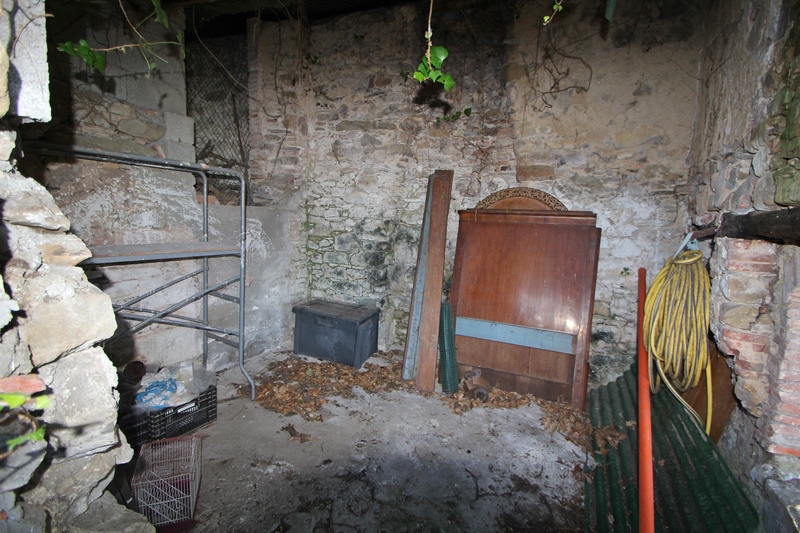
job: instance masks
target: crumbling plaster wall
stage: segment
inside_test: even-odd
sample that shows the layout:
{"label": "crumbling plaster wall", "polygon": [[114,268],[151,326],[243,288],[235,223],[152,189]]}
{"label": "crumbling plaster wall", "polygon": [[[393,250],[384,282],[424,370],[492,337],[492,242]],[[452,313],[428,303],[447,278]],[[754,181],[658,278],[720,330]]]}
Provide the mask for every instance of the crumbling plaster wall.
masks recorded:
{"label": "crumbling plaster wall", "polygon": [[[470,208],[491,192],[514,186],[538,187],[562,200],[570,209],[595,211],[603,231],[595,308],[592,362],[595,383],[610,379],[630,365],[635,351],[636,268],[643,266],[653,275],[678,245],[686,229],[687,160],[696,96],[702,12],[688,4],[668,14],[650,6],[634,13],[621,9],[610,29],[593,6],[570,6],[545,28],[540,19],[550,6],[543,2],[464,3],[437,7],[433,14],[434,42],[450,50],[443,70],[457,79],[455,90],[419,105],[414,100],[421,85],[409,78],[423,52],[427,12],[410,5],[350,15],[302,28],[292,22],[259,24],[250,28],[251,96],[251,172],[254,196],[282,210],[287,232],[283,237],[293,244],[289,279],[269,310],[275,320],[291,325],[291,305],[312,297],[375,303],[381,307],[380,348],[403,347],[428,175],[437,169],[454,169],[455,177],[448,230],[447,267],[450,276],[457,230],[457,210]],[[468,107],[473,113],[456,121],[436,120]],[[290,347],[290,326],[281,344]]]}

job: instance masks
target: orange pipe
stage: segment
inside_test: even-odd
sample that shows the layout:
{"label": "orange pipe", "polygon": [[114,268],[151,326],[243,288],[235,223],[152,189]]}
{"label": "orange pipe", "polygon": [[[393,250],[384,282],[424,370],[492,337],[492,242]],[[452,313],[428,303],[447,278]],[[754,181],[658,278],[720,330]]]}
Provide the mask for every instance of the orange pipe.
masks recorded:
{"label": "orange pipe", "polygon": [[646,271],[643,267],[638,272],[638,410],[639,414],[638,429],[639,465],[639,533],[655,533],[654,490],[652,438],[650,391],[648,373],[648,355],[644,345],[642,330],[644,317],[644,307],[646,295]]}

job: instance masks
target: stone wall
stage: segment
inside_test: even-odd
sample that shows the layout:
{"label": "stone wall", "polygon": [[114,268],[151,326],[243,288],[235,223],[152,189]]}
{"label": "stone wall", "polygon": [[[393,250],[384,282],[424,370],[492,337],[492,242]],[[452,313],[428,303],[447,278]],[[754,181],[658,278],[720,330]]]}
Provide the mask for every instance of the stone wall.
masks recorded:
{"label": "stone wall", "polygon": [[[725,5],[716,4],[709,14],[703,56],[698,114],[691,155],[693,195],[692,204],[694,222],[699,226],[716,226],[725,215],[777,209],[789,205],[797,205],[793,192],[797,186],[797,127],[793,119],[800,104],[795,96],[800,72],[796,59],[800,43],[800,29],[797,25],[800,5],[797,1],[754,2],[743,0]],[[728,355],[741,411],[734,412],[720,442],[720,449],[750,491],[765,517],[788,521],[787,505],[796,505],[800,492],[787,488],[797,479],[800,444],[797,433],[798,388],[796,334],[798,264],[796,249],[759,241],[722,238],[714,240],[711,261],[712,287],[712,332],[722,352]]]}
{"label": "stone wall", "polygon": [[[434,42],[450,50],[443,70],[456,78],[457,86],[447,94],[419,94],[420,85],[409,77],[423,53],[427,12],[410,5],[355,14],[307,26],[291,22],[258,24],[250,28],[251,100],[251,173],[254,196],[285,210],[286,240],[293,245],[290,285],[277,294],[271,314],[289,323],[291,305],[312,297],[376,303],[381,307],[380,348],[403,347],[428,175],[438,168],[455,170],[447,248],[447,277],[452,267],[457,228],[457,210],[472,208],[484,197],[503,188],[522,186],[539,188],[559,198],[569,209],[595,211],[603,231],[595,310],[592,355],[593,381],[603,383],[629,366],[635,353],[636,269],[643,266],[653,275],[678,245],[686,229],[687,159],[695,104],[702,17],[690,4],[679,12],[661,13],[651,6],[608,29],[592,6],[569,6],[550,26],[542,27],[541,18],[549,6],[536,2],[490,3],[463,1],[456,5],[438,6],[433,15]],[[472,115],[454,121],[442,119],[469,108]],[[291,346],[288,329],[281,344]]]}

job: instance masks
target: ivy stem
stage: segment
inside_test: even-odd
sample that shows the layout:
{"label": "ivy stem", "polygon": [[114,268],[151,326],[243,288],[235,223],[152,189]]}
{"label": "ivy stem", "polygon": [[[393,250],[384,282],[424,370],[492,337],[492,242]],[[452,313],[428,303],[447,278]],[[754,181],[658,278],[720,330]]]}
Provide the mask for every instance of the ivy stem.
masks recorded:
{"label": "ivy stem", "polygon": [[133,25],[122,3],[122,0],[119,0],[119,5],[127,22],[129,26],[136,34],[141,40],[147,42],[147,40],[143,36],[138,30],[136,26]]}
{"label": "ivy stem", "polygon": [[[141,48],[142,44],[127,43],[129,44],[118,45],[104,48],[99,48],[92,47],[91,50],[98,52],[106,52],[125,49],[130,48]],[[179,43],[175,41],[159,41],[161,42],[148,43],[151,45],[178,45]],[[155,54],[152,54],[163,61],[166,61],[160,57]]]}
{"label": "ivy stem", "polygon": [[545,16],[544,19],[543,25],[548,25],[559,11],[561,10],[563,0],[554,0],[555,2],[552,15],[548,16]]}
{"label": "ivy stem", "polygon": [[427,46],[426,57],[428,62],[428,66],[429,70],[433,70],[431,62],[432,33],[431,23],[432,19],[433,0],[430,1],[428,24],[428,29],[426,34],[427,42]]}

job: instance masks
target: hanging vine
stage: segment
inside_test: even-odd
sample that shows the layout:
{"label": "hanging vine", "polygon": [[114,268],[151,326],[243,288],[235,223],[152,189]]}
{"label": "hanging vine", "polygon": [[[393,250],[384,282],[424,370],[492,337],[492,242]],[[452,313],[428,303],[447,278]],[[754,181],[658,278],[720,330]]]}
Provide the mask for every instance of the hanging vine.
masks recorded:
{"label": "hanging vine", "polygon": [[[563,0],[556,0],[552,7],[553,11],[552,14],[543,16],[543,25],[547,25],[552,21],[556,14],[561,12],[563,8],[562,4]],[[606,5],[605,14],[605,18],[610,21],[612,18],[615,10],[616,0],[607,0]]]}
{"label": "hanging vine", "polygon": [[67,41],[58,44],[57,49],[69,55],[83,59],[92,68],[104,73],[106,62],[105,52],[118,51],[124,53],[131,49],[137,50],[142,56],[148,67],[148,78],[152,75],[157,66],[156,59],[166,63],[167,61],[155,52],[153,47],[159,45],[173,45],[178,47],[181,59],[185,59],[185,45],[183,31],[176,31],[175,40],[169,41],[150,42],[138,29],[152,18],[158,23],[162,24],[166,29],[170,28],[169,19],[161,4],[161,0],[151,0],[153,7],[153,12],[136,24],[131,20],[121,0],[117,1],[128,26],[138,38],[138,42],[119,45],[104,48],[98,47],[92,47],[86,39],[80,39],[76,44],[72,41]]}
{"label": "hanging vine", "polygon": [[448,57],[449,53],[445,47],[441,46],[433,46],[432,38],[433,34],[431,25],[433,6],[433,0],[431,0],[430,4],[427,30],[424,35],[427,42],[427,50],[421,62],[413,74],[414,78],[421,83],[426,80],[430,80],[435,83],[441,83],[448,92],[455,86],[455,82],[451,76],[442,72],[441,70],[444,60]]}

